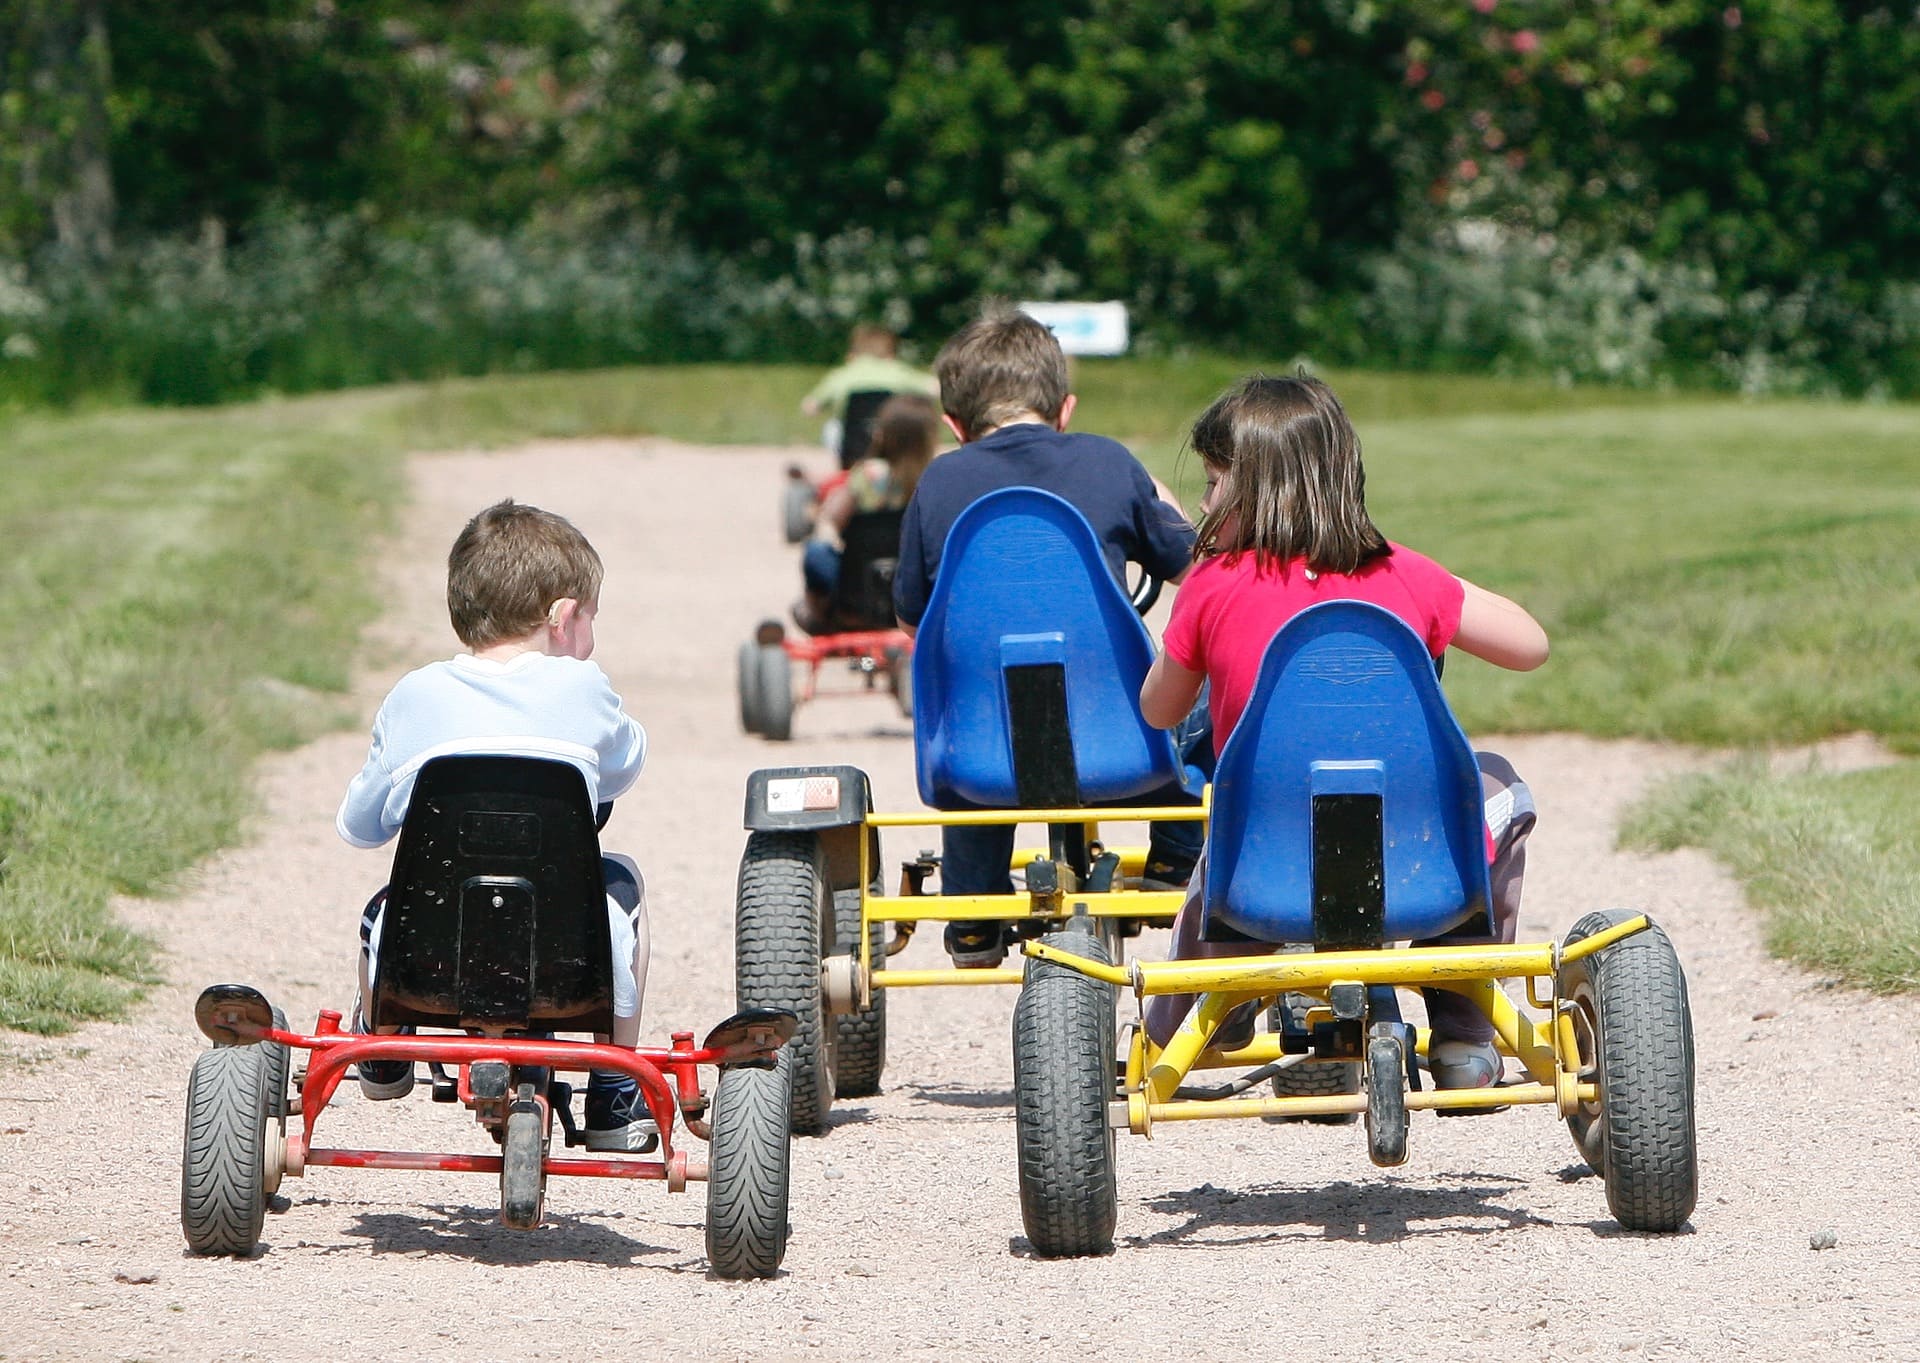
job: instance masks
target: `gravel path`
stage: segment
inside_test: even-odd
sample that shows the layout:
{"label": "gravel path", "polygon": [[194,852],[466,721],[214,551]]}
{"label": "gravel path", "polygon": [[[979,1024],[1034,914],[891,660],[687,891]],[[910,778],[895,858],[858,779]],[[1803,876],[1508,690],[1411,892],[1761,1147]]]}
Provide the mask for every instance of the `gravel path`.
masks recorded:
{"label": "gravel path", "polygon": [[[190,1003],[202,985],[229,977],[257,983],[300,1024],[349,1001],[355,913],[386,863],[335,838],[331,814],[365,747],[359,730],[263,762],[251,842],[206,864],[181,899],[120,906],[165,945],[164,980],[131,1019],[48,1044],[10,1037],[0,1070],[0,1359],[954,1358],[1106,1358],[1146,1351],[1149,1332],[1174,1332],[1194,1357],[1450,1358],[1920,1359],[1920,1105],[1912,1079],[1920,1001],[1867,999],[1769,960],[1734,885],[1702,855],[1627,855],[1612,848],[1617,813],[1653,777],[1699,759],[1651,746],[1553,736],[1499,741],[1540,797],[1521,940],[1558,936],[1589,908],[1623,905],[1651,910],[1672,934],[1691,980],[1699,1059],[1700,1206],[1688,1233],[1658,1239],[1620,1233],[1560,1123],[1541,1108],[1470,1122],[1415,1115],[1409,1163],[1390,1173],[1369,1165],[1358,1129],[1201,1122],[1121,1139],[1119,1250],[1101,1261],[1040,1262],[1022,1239],[1013,1164],[1008,990],[913,991],[893,1000],[885,1093],[838,1106],[830,1134],[795,1144],[792,1243],[780,1278],[732,1284],[705,1275],[701,1192],[556,1179],[544,1229],[524,1235],[497,1226],[492,1178],[322,1169],[286,1184],[254,1261],[199,1260],[184,1253],[176,1217],[184,1077],[201,1046]],[[605,836],[647,869],[656,942],[645,1030],[704,1029],[732,1010],[732,899],[744,778],[758,765],[825,759],[863,765],[884,809],[913,807],[909,735],[884,697],[826,698],[799,712],[794,743],[778,750],[737,732],[732,677],[735,644],[797,592],[797,565],[774,523],[782,451],[595,441],[417,458],[411,522],[384,556],[391,595],[356,702],[366,717],[399,671],[452,649],[441,600],[444,551],[467,514],[507,493],[572,516],[608,563],[598,657],[653,738],[653,761]],[[367,1104],[347,1091],[322,1121],[327,1142],[477,1149],[484,1139],[458,1108]],[[925,933],[902,964],[937,964],[938,933]],[[709,528],[693,506],[738,508]],[[886,852],[894,860],[922,841],[910,831]]]}

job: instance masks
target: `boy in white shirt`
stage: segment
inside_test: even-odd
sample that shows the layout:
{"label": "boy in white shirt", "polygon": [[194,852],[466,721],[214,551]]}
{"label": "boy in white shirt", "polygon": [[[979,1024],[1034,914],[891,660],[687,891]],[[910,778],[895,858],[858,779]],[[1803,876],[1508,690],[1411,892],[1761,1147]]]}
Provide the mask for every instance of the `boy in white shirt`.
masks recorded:
{"label": "boy in white shirt", "polygon": [[[581,771],[596,808],[630,789],[645,762],[646,734],[625,711],[602,670],[590,661],[603,567],[598,554],[574,526],[559,516],[508,499],[489,507],[469,521],[448,555],[448,605],[455,632],[468,651],[408,673],[390,692],[376,715],[368,759],[347,790],[335,823],[341,836],[355,847],[378,848],[399,833],[420,767],[434,757],[458,754],[526,756],[565,760]],[[630,858],[603,857],[614,965],[614,1044],[638,1044],[640,1000],[650,950],[643,881]],[[651,1150],[658,1136],[630,1076],[595,1070],[586,1089],[586,1140],[592,1150]],[[361,1088],[372,1099],[401,1098],[415,1083],[412,1061],[369,1061],[358,1066]],[[368,904],[361,923],[361,999],[367,998],[376,964],[385,888]],[[356,1007],[355,1030],[366,1030]]]}

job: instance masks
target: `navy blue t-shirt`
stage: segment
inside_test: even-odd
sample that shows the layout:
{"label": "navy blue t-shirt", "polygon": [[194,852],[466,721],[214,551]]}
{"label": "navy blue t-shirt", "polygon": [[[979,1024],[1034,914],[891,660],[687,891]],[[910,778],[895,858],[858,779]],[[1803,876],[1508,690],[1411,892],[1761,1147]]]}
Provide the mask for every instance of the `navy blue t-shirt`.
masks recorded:
{"label": "navy blue t-shirt", "polygon": [[922,475],[904,517],[894,587],[895,610],[902,620],[917,627],[925,613],[947,537],[954,522],[973,501],[1002,488],[1032,486],[1057,494],[1084,514],[1103,546],[1109,566],[1123,586],[1126,562],[1136,562],[1163,580],[1178,576],[1190,565],[1195,531],[1177,510],[1159,499],[1150,475],[1122,444],[1098,435],[1059,432],[1036,422],[1006,426],[932,461]]}

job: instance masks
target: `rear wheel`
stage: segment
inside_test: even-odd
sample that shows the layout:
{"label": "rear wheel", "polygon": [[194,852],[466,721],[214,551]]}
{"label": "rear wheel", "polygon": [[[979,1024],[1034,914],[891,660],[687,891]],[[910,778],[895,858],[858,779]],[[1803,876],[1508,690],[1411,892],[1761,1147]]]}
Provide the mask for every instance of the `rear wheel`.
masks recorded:
{"label": "rear wheel", "polygon": [[536,1229],[542,1221],[546,1180],[545,1165],[549,1134],[547,1115],[537,1103],[516,1107],[508,1113],[503,1136],[502,1165],[500,1175],[501,1221],[510,1228],[524,1230]]}
{"label": "rear wheel", "polygon": [[759,698],[759,658],[761,646],[756,641],[748,641],[741,644],[738,654],[737,683],[740,720],[744,733],[753,734],[760,732],[763,723]]}
{"label": "rear wheel", "polygon": [[259,1241],[266,1206],[265,1145],[268,1121],[267,1060],[258,1046],[221,1047],[202,1053],[194,1063],[188,1083],[182,1168],[181,1222],[187,1242],[195,1253],[249,1255]]}
{"label": "rear wheel", "polygon": [[825,1015],[820,984],[821,945],[833,939],[834,905],[825,874],[824,854],[816,837],[808,833],[756,832],[749,835],[740,870],[736,903],[736,1007],[787,1009],[799,1019],[795,1034],[784,1050],[792,1069],[791,1129],[798,1134],[818,1134],[825,1129],[833,1097],[838,1032]]}
{"label": "rear wheel", "polygon": [[780,1267],[788,1236],[790,1154],[791,1065],[784,1049],[774,1069],[736,1068],[722,1072],[714,1099],[707,1199],[706,1248],[711,1271],[723,1278],[771,1277]]}
{"label": "rear wheel", "polygon": [[[1036,1253],[1045,1257],[1102,1255],[1111,1252],[1118,1214],[1114,1135],[1107,1120],[1108,1103],[1114,1098],[1115,1028],[1113,988],[1069,968],[1031,960],[1012,1019],[1018,1175],[1024,1228]],[[1094,937],[1081,933],[1061,933],[1044,938],[1046,943],[1092,960],[1107,961],[1107,953]]]}
{"label": "rear wheel", "polygon": [[[1665,1233],[1684,1226],[1697,1198],[1697,1156],[1694,1111],[1694,1051],[1686,980],[1670,941],[1660,928],[1652,926],[1587,957],[1561,965],[1557,985],[1560,996],[1575,1008],[1583,1074],[1599,1086],[1599,1102],[1583,1106],[1567,1119],[1581,1156],[1604,1178],[1610,1210],[1625,1229]],[[1612,910],[1585,915],[1565,937],[1569,946],[1635,916]]]}
{"label": "rear wheel", "polygon": [[787,543],[800,543],[806,540],[812,531],[814,510],[816,499],[812,485],[802,477],[790,477],[783,490],[781,511],[783,531]]}
{"label": "rear wheel", "polygon": [[[1351,1095],[1361,1092],[1360,1067],[1356,1062],[1310,1062],[1291,1067],[1275,1075],[1270,1082],[1275,1097],[1319,1097]],[[1307,1014],[1316,1001],[1310,996],[1298,993],[1287,993],[1273,1005],[1268,1015],[1273,1032],[1305,1033]],[[1349,1125],[1358,1119],[1358,1114],[1349,1112],[1277,1119],[1283,1121],[1300,1121],[1331,1125]]]}
{"label": "rear wheel", "polygon": [[776,644],[760,645],[755,663],[755,693],[759,730],[767,739],[785,741],[791,738],[793,708],[791,661],[782,646]]}
{"label": "rear wheel", "polygon": [[[834,1068],[834,1093],[838,1098],[865,1097],[879,1092],[885,1060],[886,1034],[885,989],[873,989],[869,1008],[852,1013],[833,1016],[836,1045]],[[834,894],[834,953],[858,953],[862,920],[860,892],[851,890]],[[867,928],[871,961],[877,966],[884,957],[885,923],[875,922]]]}

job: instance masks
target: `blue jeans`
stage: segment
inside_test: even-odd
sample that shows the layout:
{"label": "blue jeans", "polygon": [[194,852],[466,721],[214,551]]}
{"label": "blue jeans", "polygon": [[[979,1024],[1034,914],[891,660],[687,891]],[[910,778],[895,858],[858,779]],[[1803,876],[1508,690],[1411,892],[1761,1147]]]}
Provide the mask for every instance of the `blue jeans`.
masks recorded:
{"label": "blue jeans", "polygon": [[[1012,894],[1010,867],[1016,831],[1012,826],[947,826],[942,833],[941,893],[947,895]],[[1171,732],[1181,764],[1198,771],[1203,781],[1212,780],[1214,757],[1208,687],[1204,685],[1190,713]],[[1189,867],[1201,850],[1206,830],[1203,820],[1151,823],[1148,861]],[[1178,783],[1172,783],[1120,804],[1161,805],[1198,804],[1199,796]]]}
{"label": "blue jeans", "polygon": [[829,600],[834,594],[839,576],[842,556],[841,551],[825,541],[809,540],[803,551],[802,568],[805,590]]}

